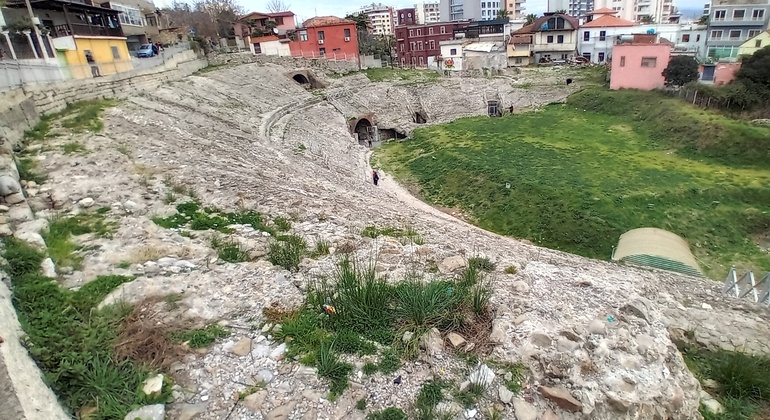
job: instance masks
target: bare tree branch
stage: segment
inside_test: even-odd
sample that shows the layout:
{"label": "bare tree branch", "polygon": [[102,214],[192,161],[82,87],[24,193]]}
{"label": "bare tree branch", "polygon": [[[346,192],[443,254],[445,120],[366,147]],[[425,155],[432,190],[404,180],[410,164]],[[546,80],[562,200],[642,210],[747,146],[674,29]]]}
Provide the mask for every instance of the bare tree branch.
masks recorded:
{"label": "bare tree branch", "polygon": [[275,13],[280,12],[289,11],[291,5],[286,3],[282,0],[269,0],[266,6],[269,11],[270,12]]}

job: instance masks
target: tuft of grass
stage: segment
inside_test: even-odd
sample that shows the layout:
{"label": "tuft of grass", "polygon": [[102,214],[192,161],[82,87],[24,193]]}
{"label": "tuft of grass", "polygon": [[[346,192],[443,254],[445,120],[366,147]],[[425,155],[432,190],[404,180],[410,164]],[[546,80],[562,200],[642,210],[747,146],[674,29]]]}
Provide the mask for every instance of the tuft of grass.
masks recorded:
{"label": "tuft of grass", "polygon": [[316,355],[316,364],[318,375],[329,380],[331,384],[330,393],[332,397],[336,397],[340,396],[348,386],[348,377],[354,368],[351,364],[340,361],[334,350],[334,340],[321,345]]}
{"label": "tuft of grass", "polygon": [[282,267],[291,271],[297,271],[299,268],[299,264],[302,258],[307,253],[307,243],[303,238],[293,233],[292,235],[280,236],[274,240],[269,244],[267,253],[268,259],[271,263]]}
{"label": "tuft of grass", "polygon": [[180,331],[169,332],[167,336],[171,342],[186,343],[193,349],[210,347],[217,339],[229,336],[229,331],[216,324],[211,324],[204,327],[204,328]]}
{"label": "tuft of grass", "polygon": [[177,201],[177,197],[175,193],[172,191],[168,191],[165,196],[164,199],[164,203],[168,205],[172,204]]}
{"label": "tuft of grass", "polygon": [[330,254],[331,242],[324,240],[320,239],[316,241],[313,251],[311,253],[312,258],[316,258]]}
{"label": "tuft of grass", "polygon": [[16,164],[19,175],[20,180],[33,181],[39,184],[43,183],[48,179],[45,175],[38,172],[38,165],[36,161],[32,159],[28,158],[16,158]]}
{"label": "tuft of grass", "polygon": [[477,257],[472,257],[468,259],[468,267],[472,267],[479,270],[490,272],[495,270],[495,264],[487,257],[483,257],[475,256]]}
{"label": "tuft of grass", "polygon": [[469,408],[477,404],[480,399],[483,395],[485,390],[483,386],[479,385],[480,384],[471,383],[465,390],[461,391],[457,390],[454,395],[457,401],[461,404],[466,408]]}
{"label": "tuft of grass", "polygon": [[517,274],[518,271],[516,267],[514,266],[507,266],[504,271],[507,274],[512,275]]}
{"label": "tuft of grass", "polygon": [[[598,259],[610,259],[619,237],[630,229],[652,227],[668,230],[686,239],[706,275],[721,280],[734,262],[743,261],[743,269],[759,272],[770,265],[770,255],[757,245],[770,228],[770,172],[765,164],[770,158],[770,129],[731,119],[652,92],[586,89],[569,97],[567,104],[552,104],[541,110],[492,120],[486,117],[463,118],[450,123],[416,129],[410,142],[392,142],[377,150],[374,159],[403,183],[418,186],[426,202],[465,211],[476,225],[497,233],[526,239],[543,246]],[[555,129],[548,121],[562,121]]]}
{"label": "tuft of grass", "polygon": [[75,133],[90,132],[100,132],[104,126],[101,116],[104,110],[109,107],[113,106],[117,103],[112,100],[94,100],[92,101],[82,101],[71,104],[64,110],[57,115],[62,117],[61,123],[62,127],[66,128]]}
{"label": "tuft of grass", "polygon": [[383,410],[370,413],[366,418],[368,420],[408,420],[407,416],[402,409],[395,407],[389,407]]}
{"label": "tuft of grass", "polygon": [[249,253],[235,240],[227,238],[223,238],[217,235],[213,235],[210,244],[213,249],[216,250],[219,258],[225,261],[233,263],[245,262],[250,260]]}
{"label": "tuft of grass", "polygon": [[41,234],[46,243],[49,255],[57,266],[68,266],[79,270],[82,266],[83,255],[79,252],[83,248],[72,239],[76,236],[91,233],[98,237],[109,237],[114,231],[115,225],[105,220],[104,216],[97,213],[85,213],[74,216],[56,217],[49,221],[48,229]]}
{"label": "tuft of grass", "polygon": [[443,399],[443,390],[449,385],[445,382],[437,379],[432,379],[425,383],[418,394],[415,404],[415,408],[417,412],[417,418],[421,420],[432,420],[435,416],[435,408]]}
{"label": "tuft of grass", "polygon": [[122,154],[130,158],[131,158],[132,154],[131,150],[128,145],[123,144],[119,144],[116,148],[117,151]]}
{"label": "tuft of grass", "polygon": [[131,263],[127,261],[123,261],[118,264],[118,268],[122,269],[126,269],[130,268],[131,264]]}
{"label": "tuft of grass", "polygon": [[410,226],[403,228],[389,227],[379,228],[375,226],[366,226],[361,232],[361,236],[375,239],[380,236],[388,236],[397,238],[405,245],[409,243],[413,243],[417,245],[424,245],[424,240],[417,230]]}
{"label": "tuft of grass", "polygon": [[363,374],[368,375],[372,375],[376,373],[379,369],[377,365],[371,362],[368,362],[363,365],[362,370]]}
{"label": "tuft of grass", "polygon": [[238,397],[239,400],[242,400],[248,396],[253,394],[265,388],[266,384],[262,382],[258,382],[257,384],[250,386],[249,386],[243,391],[239,392]]}
{"label": "tuft of grass", "polygon": [[362,398],[356,402],[356,409],[362,411],[366,410],[367,406],[367,402],[365,398]]}
{"label": "tuft of grass", "polygon": [[726,411],[718,416],[702,408],[701,413],[708,420],[725,420],[729,419],[752,420],[760,418],[770,410],[770,403],[767,398],[770,393],[770,380],[765,373],[770,369],[770,358],[766,356],[754,356],[739,352],[714,351],[693,347],[687,347],[683,353],[686,364],[699,380],[713,379],[718,385],[714,395],[723,405]]}
{"label": "tuft of grass", "polygon": [[288,219],[281,217],[278,217],[274,218],[273,222],[277,230],[283,232],[289,231],[291,228],[291,223]]}
{"label": "tuft of grass", "polygon": [[78,142],[69,142],[63,145],[63,152],[66,154],[73,154],[87,151],[86,147],[80,143]]}
{"label": "tuft of grass", "polygon": [[23,242],[12,238],[6,238],[4,256],[7,262],[6,271],[11,277],[12,299],[25,334],[25,346],[44,374],[47,382],[73,416],[86,407],[97,407],[92,419],[107,419],[122,418],[135,406],[166,401],[171,391],[166,389],[158,398],[147,398],[138,392],[142,382],[150,372],[129,360],[119,361],[114,357],[114,345],[119,325],[132,309],[124,306],[110,306],[100,309],[95,308],[111,290],[132,278],[119,276],[101,276],[76,291],[67,290],[40,274],[40,265],[45,255]]}
{"label": "tuft of grass", "polygon": [[396,372],[400,368],[401,364],[401,359],[399,354],[393,348],[389,348],[389,349],[385,351],[377,367],[379,371],[387,375]]}
{"label": "tuft of grass", "polygon": [[51,127],[52,115],[41,115],[39,122],[35,126],[28,130],[24,131],[24,140],[43,140],[52,137],[50,133]]}
{"label": "tuft of grass", "polygon": [[227,226],[238,224],[249,225],[257,230],[273,233],[273,229],[265,224],[261,214],[255,211],[227,212],[221,210],[213,207],[202,208],[199,202],[194,200],[176,205],[177,213],[167,217],[152,217],[154,223],[162,227],[170,229],[188,228],[192,230],[213,230],[223,233],[231,233],[234,231]]}

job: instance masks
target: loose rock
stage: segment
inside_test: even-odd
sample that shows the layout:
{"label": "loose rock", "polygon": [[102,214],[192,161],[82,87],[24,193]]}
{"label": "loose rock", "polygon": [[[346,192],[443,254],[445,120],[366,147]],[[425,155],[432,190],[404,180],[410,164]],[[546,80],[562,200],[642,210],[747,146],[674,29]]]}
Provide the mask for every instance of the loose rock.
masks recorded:
{"label": "loose rock", "polygon": [[165,420],[165,406],[161,404],[152,405],[144,406],[136,410],[130,412],[125,416],[124,420]]}
{"label": "loose rock", "polygon": [[582,404],[577,400],[564,388],[554,388],[541,386],[538,391],[546,398],[552,401],[564,410],[575,412],[582,410]]}

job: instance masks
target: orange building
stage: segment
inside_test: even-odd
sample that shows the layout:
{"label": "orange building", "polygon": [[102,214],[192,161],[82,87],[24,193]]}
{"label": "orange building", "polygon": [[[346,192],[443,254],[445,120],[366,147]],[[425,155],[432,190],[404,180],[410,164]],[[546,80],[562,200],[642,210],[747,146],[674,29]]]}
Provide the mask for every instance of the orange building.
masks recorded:
{"label": "orange building", "polygon": [[304,22],[301,28],[297,28],[296,39],[289,43],[292,56],[310,58],[323,58],[339,60],[357,60],[359,55],[358,39],[356,32],[356,25],[354,21],[331,16],[312,18]]}

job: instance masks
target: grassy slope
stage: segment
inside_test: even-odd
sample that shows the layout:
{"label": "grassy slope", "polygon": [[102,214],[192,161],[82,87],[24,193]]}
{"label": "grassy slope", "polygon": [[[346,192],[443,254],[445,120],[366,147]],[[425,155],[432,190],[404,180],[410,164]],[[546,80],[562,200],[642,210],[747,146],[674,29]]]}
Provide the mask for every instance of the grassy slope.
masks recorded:
{"label": "grassy slope", "polygon": [[730,266],[770,269],[770,255],[761,252],[750,236],[770,231],[770,171],[760,166],[770,156],[770,131],[690,108],[680,101],[651,93],[627,91],[615,92],[591,89],[572,96],[568,105],[551,105],[542,111],[498,119],[475,117],[417,130],[412,141],[390,144],[376,155],[383,166],[405,182],[418,185],[427,200],[446,206],[467,209],[482,228],[530,240],[548,247],[607,260],[620,235],[630,229],[649,225],[670,230],[686,238],[709,275],[720,279]]}

